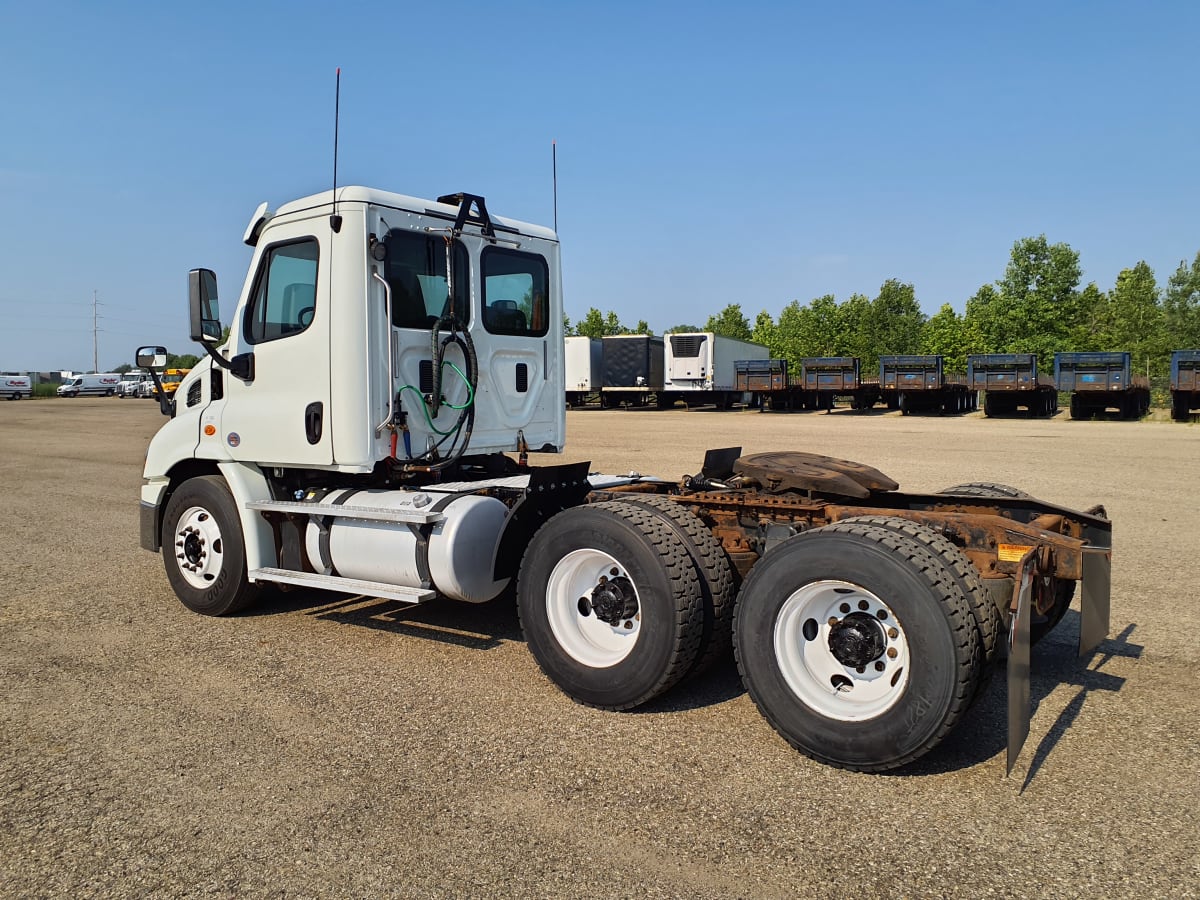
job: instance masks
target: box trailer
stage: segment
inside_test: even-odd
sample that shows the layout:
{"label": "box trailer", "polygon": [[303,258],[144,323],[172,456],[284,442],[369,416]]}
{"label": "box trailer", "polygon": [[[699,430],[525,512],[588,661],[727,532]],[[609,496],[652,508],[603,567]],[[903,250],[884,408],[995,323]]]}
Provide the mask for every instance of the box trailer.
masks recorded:
{"label": "box trailer", "polygon": [[1057,392],[1053,378],[1038,371],[1037,356],[1031,353],[1000,353],[996,354],[975,354],[968,356],[967,383],[968,390],[975,393],[982,392],[984,396],[984,413],[989,417],[1014,413],[1022,407],[1029,416],[1051,416],[1058,411]]}
{"label": "box trailer", "polygon": [[32,376],[25,374],[0,374],[0,395],[10,400],[18,400],[24,398],[31,398],[33,393]]}
{"label": "box trailer", "polygon": [[891,409],[899,409],[905,415],[917,410],[950,413],[970,411],[976,408],[975,395],[967,389],[965,375],[945,372],[944,357],[940,355],[886,355],[880,357],[880,387],[883,398]]}
{"label": "box trailer", "polygon": [[767,347],[709,332],[671,333],[665,337],[663,406],[682,400],[689,405],[715,404],[721,408],[727,408],[734,402],[749,402],[750,398],[746,392],[737,390],[737,361],[751,359],[765,360],[771,355]]}
{"label": "box trailer", "polygon": [[1170,375],[1170,389],[1172,400],[1172,418],[1178,421],[1186,421],[1190,419],[1192,411],[1200,408],[1200,350],[1177,350],[1172,353]]}
{"label": "box trailer", "polygon": [[662,337],[643,335],[613,335],[603,337],[601,405],[605,407],[615,407],[625,404],[633,406],[646,406],[653,397],[662,400],[664,381],[664,341]]}
{"label": "box trailer", "polygon": [[1139,418],[1148,411],[1150,398],[1148,378],[1133,373],[1130,353],[1126,351],[1104,352],[1064,352],[1055,355],[1055,381],[1058,391],[1071,393],[1070,412],[1073,419],[1087,418],[1115,409],[1121,418],[1130,419]]}
{"label": "box trailer", "polygon": [[564,362],[567,405],[572,407],[584,405],[594,396],[598,396],[602,386],[603,358],[603,343],[601,339],[584,336],[565,337],[564,344]]}

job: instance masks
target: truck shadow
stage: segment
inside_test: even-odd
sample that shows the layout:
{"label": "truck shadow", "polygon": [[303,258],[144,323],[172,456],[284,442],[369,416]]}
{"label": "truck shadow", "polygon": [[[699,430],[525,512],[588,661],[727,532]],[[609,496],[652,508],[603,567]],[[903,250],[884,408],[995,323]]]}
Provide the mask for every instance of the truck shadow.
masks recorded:
{"label": "truck shadow", "polygon": [[490,650],[507,641],[523,641],[516,613],[514,600],[508,592],[487,603],[469,604],[439,599],[416,605],[361,595],[342,595],[331,603],[329,591],[298,590],[276,593],[245,614],[249,616],[302,612],[312,618],[437,641],[476,650]]}
{"label": "truck shadow", "polygon": [[[1021,758],[1030,760],[1020,790],[1025,790],[1081,712],[1089,694],[1095,691],[1117,692],[1124,686],[1126,679],[1103,671],[1104,666],[1116,657],[1139,659],[1144,647],[1128,641],[1137,626],[1132,623],[1116,636],[1102,642],[1089,659],[1082,660],[1077,657],[1080,615],[1071,609],[1053,633],[1032,649],[1030,695],[1033,710],[1060,685],[1075,685],[1077,691],[1039,740],[1033,727],[1015,767],[1019,771]],[[1007,697],[1005,668],[997,667],[984,694],[951,734],[929,755],[894,771],[896,775],[938,774],[974,766],[997,757],[1003,762],[1007,737]]]}
{"label": "truck shadow", "polygon": [[[493,649],[505,642],[524,641],[511,590],[485,604],[470,604],[438,599],[416,606],[379,598],[345,595],[331,602],[327,591],[276,591],[243,615],[258,616],[300,612],[313,618],[484,651]],[[1091,692],[1121,690],[1126,679],[1102,670],[1115,657],[1139,659],[1144,648],[1128,640],[1137,626],[1131,623],[1118,635],[1101,643],[1089,661],[1077,659],[1080,614],[1071,609],[1056,629],[1032,651],[1030,693],[1033,710],[1060,685],[1076,685],[1077,691],[1040,738],[1033,729],[1020,756],[1029,760],[1021,790],[1027,788],[1082,711]],[[1006,669],[998,665],[982,696],[941,744],[923,758],[885,774],[908,776],[942,774],[976,766],[1004,756],[1007,736]],[[719,658],[710,670],[679,685],[627,714],[655,714],[693,710],[722,703],[746,694],[731,652]]]}

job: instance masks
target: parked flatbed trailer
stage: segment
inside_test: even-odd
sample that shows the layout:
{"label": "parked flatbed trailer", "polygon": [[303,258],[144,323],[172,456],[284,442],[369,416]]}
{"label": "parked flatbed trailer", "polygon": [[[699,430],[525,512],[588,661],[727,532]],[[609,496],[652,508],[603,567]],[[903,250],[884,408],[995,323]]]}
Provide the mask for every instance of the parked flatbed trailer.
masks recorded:
{"label": "parked flatbed trailer", "polygon": [[833,410],[837,397],[848,397],[854,410],[869,409],[882,399],[879,383],[862,379],[859,357],[819,357],[802,359],[803,389],[816,409]]}
{"label": "parked flatbed trailer", "polygon": [[940,355],[886,355],[880,357],[880,386],[883,399],[891,409],[899,409],[906,415],[914,411],[945,413],[960,413],[976,409],[976,395],[968,389],[964,375],[945,372],[944,357]]}
{"label": "parked flatbed trailer", "polygon": [[1022,408],[1031,416],[1051,416],[1058,411],[1057,391],[1053,377],[1038,372],[1037,356],[1031,353],[1008,353],[1004,354],[976,354],[968,356],[967,386],[970,391],[984,393],[984,414],[989,417],[1011,414]]}
{"label": "parked flatbed trailer", "polygon": [[788,360],[781,358],[772,359],[740,359],[734,361],[735,377],[735,390],[748,393],[751,397],[751,404],[762,410],[774,407],[776,399],[784,396],[789,385]]}
{"label": "parked flatbed trailer", "polygon": [[1200,409],[1200,350],[1178,350],[1171,353],[1170,388],[1172,399],[1172,418],[1178,421],[1188,421],[1191,417],[1192,411]]}
{"label": "parked flatbed trailer", "polygon": [[1059,391],[1071,393],[1070,410],[1072,419],[1088,418],[1115,409],[1123,419],[1137,419],[1149,411],[1150,393],[1148,378],[1133,373],[1130,353],[1125,351],[1059,353],[1055,355],[1055,382]]}

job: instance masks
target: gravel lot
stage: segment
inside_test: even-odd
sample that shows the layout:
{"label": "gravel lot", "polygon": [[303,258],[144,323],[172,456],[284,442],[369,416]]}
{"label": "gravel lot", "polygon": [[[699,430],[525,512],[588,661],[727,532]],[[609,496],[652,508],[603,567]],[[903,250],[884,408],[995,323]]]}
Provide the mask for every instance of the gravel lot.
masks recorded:
{"label": "gravel lot", "polygon": [[163,420],[150,402],[81,399],[0,403],[0,673],[0,894],[11,897],[116,895],[725,897],[942,896],[1200,896],[1200,622],[1196,583],[1200,544],[1200,427],[1165,423],[1041,421],[813,413],[572,411],[568,459],[591,459],[598,470],[675,476],[697,471],[706,446],[810,450],[872,463],[907,488],[932,490],[971,479],[1006,482],[1075,508],[1104,502],[1115,523],[1112,636],[1086,665],[1075,660],[1076,611],[1033,652],[1035,713],[1028,742],[1012,778],[1004,779],[1005,694],[999,677],[947,744],[901,774],[870,776],[829,769],[792,751],[759,716],[729,663],[636,713],[608,714],[576,706],[543,678],[525,650],[512,607],[435,602],[410,611],[393,602],[302,592],[238,618],[211,620],[189,613],[173,598],[158,558],[138,549],[136,508],[144,448]]}

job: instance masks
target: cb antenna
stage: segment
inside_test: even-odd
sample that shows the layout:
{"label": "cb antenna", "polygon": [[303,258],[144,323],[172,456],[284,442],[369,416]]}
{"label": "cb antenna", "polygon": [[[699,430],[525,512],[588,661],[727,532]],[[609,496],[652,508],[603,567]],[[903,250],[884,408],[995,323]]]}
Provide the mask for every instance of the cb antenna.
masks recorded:
{"label": "cb antenna", "polygon": [[558,229],[557,222],[557,181],[556,158],[556,140],[552,140],[552,173],[553,195],[553,208],[554,230],[557,234]]}
{"label": "cb antenna", "polygon": [[340,103],[340,67],[336,67],[335,94],[335,117],[334,140],[333,171],[333,198],[332,213],[329,220],[331,229],[335,233],[339,233],[342,223],[342,217],[337,214],[337,193],[338,142]]}

